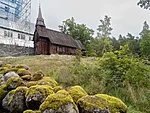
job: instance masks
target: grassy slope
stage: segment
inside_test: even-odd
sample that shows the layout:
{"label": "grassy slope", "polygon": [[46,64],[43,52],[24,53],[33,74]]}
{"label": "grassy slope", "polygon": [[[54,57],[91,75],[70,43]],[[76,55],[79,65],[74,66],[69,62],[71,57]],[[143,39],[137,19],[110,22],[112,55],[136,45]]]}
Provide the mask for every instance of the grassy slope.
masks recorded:
{"label": "grassy slope", "polygon": [[[30,67],[30,71],[33,73],[39,70],[41,70],[46,74],[50,74],[50,72],[56,71],[62,68],[64,68],[68,66],[68,65],[74,61],[75,57],[73,56],[64,56],[66,55],[59,56],[57,55],[53,56],[49,56],[41,55],[39,56],[29,56],[13,57],[0,57],[0,60],[5,62],[6,63],[15,65],[18,64],[25,64],[29,66]],[[86,63],[90,63],[90,65],[93,61],[92,58],[83,58],[82,57],[81,62]]]}

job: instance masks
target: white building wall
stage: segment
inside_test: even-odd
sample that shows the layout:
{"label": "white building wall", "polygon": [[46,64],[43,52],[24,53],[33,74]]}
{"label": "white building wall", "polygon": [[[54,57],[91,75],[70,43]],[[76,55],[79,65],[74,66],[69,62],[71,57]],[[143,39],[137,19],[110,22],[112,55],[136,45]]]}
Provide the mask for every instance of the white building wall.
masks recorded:
{"label": "white building wall", "polygon": [[[20,32],[21,31],[14,31],[11,29],[0,28],[0,43],[5,44],[15,45],[29,47],[34,47],[33,42],[33,35]],[[19,35],[21,36],[18,36]]]}

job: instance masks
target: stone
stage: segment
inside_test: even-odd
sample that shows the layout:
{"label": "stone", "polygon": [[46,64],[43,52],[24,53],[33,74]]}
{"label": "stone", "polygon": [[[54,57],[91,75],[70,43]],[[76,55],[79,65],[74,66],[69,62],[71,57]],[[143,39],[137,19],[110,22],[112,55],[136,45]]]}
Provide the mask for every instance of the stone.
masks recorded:
{"label": "stone", "polygon": [[40,106],[40,111],[43,113],[79,113],[78,110],[78,109],[75,103],[74,103],[72,98],[67,91],[63,90],[58,91],[57,93],[49,95],[46,99]]}
{"label": "stone", "polygon": [[119,99],[115,97],[104,94],[97,94],[93,96],[85,96],[79,99],[77,102],[79,110],[80,113],[126,113],[127,109],[127,106]]}
{"label": "stone", "polygon": [[[10,103],[10,112],[13,113],[21,113],[27,108],[25,102],[25,94],[27,90],[27,88],[25,87],[18,87],[15,92],[13,96],[13,98],[11,102]],[[17,89],[20,88],[19,90]]]}
{"label": "stone", "polygon": [[75,103],[79,100],[78,99],[82,98],[83,97],[88,95],[86,91],[80,86],[74,86],[67,88],[67,90],[73,99]]}
{"label": "stone", "polygon": [[30,81],[32,77],[31,75],[25,75],[21,77],[23,80]]}
{"label": "stone", "polygon": [[18,88],[9,92],[3,100],[2,103],[2,107],[11,113],[21,113],[26,109],[25,100],[25,94],[28,88],[26,87],[18,87]]}
{"label": "stone", "polygon": [[41,71],[36,72],[34,75],[33,73],[32,81],[36,81],[41,80],[44,76],[43,72]]}
{"label": "stone", "polygon": [[47,96],[54,93],[52,87],[51,87],[47,85],[34,85],[36,86],[31,86],[28,90],[26,94],[26,104],[29,109],[34,110],[38,110],[40,105],[43,103]]}
{"label": "stone", "polygon": [[10,100],[10,98],[11,100],[14,94],[15,90],[13,90],[9,92],[2,101],[2,106],[5,110],[10,111],[10,102],[9,104]]}
{"label": "stone", "polygon": [[28,66],[25,64],[19,64],[14,67],[18,68],[22,68],[20,69],[25,68],[23,69],[29,70],[29,66]]}
{"label": "stone", "polygon": [[4,81],[6,82],[9,78],[14,77],[18,77],[19,79],[19,75],[14,72],[9,72],[5,74],[4,77]]}
{"label": "stone", "polygon": [[19,86],[25,86],[25,85],[22,79],[18,77],[12,77],[8,79],[6,83],[6,86],[8,90],[12,90],[17,88]]}
{"label": "stone", "polygon": [[57,86],[57,83],[53,78],[49,77],[43,77],[42,79],[38,81],[38,84],[41,85],[48,85],[52,87],[53,88]]}
{"label": "stone", "polygon": [[31,72],[29,70],[23,69],[19,69],[17,72],[19,76],[30,75],[31,75]]}

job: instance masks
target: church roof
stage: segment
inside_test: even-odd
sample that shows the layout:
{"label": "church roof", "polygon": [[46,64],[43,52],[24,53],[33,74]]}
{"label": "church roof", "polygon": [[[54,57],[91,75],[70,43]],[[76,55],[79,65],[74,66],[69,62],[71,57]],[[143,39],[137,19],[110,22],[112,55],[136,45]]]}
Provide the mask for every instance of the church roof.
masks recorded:
{"label": "church roof", "polygon": [[79,40],[75,40],[69,35],[56,31],[42,27],[37,27],[37,31],[39,36],[41,37],[48,38],[49,39],[51,43],[59,45],[71,47],[79,49],[81,49],[85,50],[84,46],[82,44]]}

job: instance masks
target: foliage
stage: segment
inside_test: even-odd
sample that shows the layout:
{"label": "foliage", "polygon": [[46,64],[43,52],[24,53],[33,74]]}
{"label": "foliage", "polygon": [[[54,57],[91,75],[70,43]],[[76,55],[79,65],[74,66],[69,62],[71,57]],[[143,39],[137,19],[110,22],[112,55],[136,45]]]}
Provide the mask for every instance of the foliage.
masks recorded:
{"label": "foliage", "polygon": [[150,9],[150,0],[141,0],[136,4],[138,5],[142,8],[146,9]]}
{"label": "foliage", "polygon": [[103,38],[93,38],[88,46],[88,49],[87,49],[89,53],[87,53],[87,55],[92,56],[102,56],[105,52],[109,52],[113,50],[112,42],[111,42],[110,38],[105,37]]}
{"label": "foliage", "polygon": [[140,47],[143,57],[144,56],[148,57],[150,54],[150,33],[149,26],[146,21],[144,23],[142,32],[140,34],[141,38]]}
{"label": "foliage", "polygon": [[74,39],[79,40],[80,40],[83,45],[86,46],[88,44],[94,33],[94,31],[86,26],[85,24],[78,24],[76,23],[74,18],[73,17],[70,19],[68,19],[62,22],[64,23],[61,25],[59,25],[59,28],[61,32],[67,34],[71,35]]}
{"label": "foliage", "polygon": [[115,51],[115,53],[111,52],[105,53],[101,59],[100,57],[99,64],[100,70],[102,70],[104,74],[103,75],[105,79],[106,83],[106,86],[110,88],[124,87],[127,83],[129,83],[138,88],[139,87],[149,87],[149,84],[150,80],[148,79],[150,76],[149,77],[150,72],[148,67],[140,61],[137,59],[131,57],[131,53],[129,51],[128,45],[125,45],[123,48],[122,46],[120,51]]}
{"label": "foliage", "polygon": [[108,17],[106,14],[104,20],[100,20],[101,24],[99,25],[97,31],[98,29],[97,37],[109,37],[109,35],[110,35],[112,30],[114,29],[110,27],[111,23],[110,24],[111,17]]}

